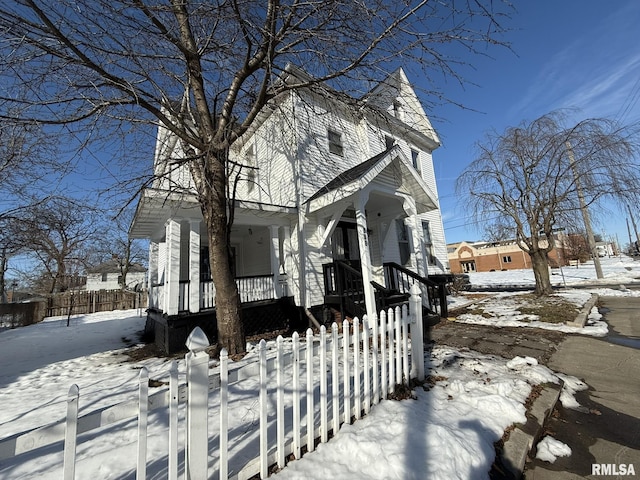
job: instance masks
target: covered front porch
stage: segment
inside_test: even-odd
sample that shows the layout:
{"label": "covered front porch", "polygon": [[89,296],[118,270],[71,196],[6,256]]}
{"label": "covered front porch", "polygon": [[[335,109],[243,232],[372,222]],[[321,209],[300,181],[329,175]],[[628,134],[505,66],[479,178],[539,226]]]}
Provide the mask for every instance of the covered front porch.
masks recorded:
{"label": "covered front porch", "polygon": [[[215,308],[215,287],[211,279],[211,273],[207,230],[197,204],[190,198],[182,198],[178,201],[164,198],[157,192],[148,192],[140,202],[131,231],[132,236],[150,239],[149,254],[149,309],[167,315],[194,314]],[[291,247],[289,211],[283,208],[261,208],[257,210],[250,205],[239,204],[236,208],[234,224],[231,231],[231,244],[232,268],[242,303],[279,299],[291,295],[289,287]]]}
{"label": "covered front porch", "polygon": [[420,215],[437,208],[436,200],[417,172],[412,167],[400,149],[396,146],[343,173],[313,196],[308,203],[309,212],[317,214],[319,229],[319,247],[324,253],[322,272],[325,304],[340,310],[343,316],[375,315],[379,310],[405,301],[412,285],[417,284],[422,291],[423,307],[434,314],[446,315],[446,288],[430,281],[423,231],[425,227]]}

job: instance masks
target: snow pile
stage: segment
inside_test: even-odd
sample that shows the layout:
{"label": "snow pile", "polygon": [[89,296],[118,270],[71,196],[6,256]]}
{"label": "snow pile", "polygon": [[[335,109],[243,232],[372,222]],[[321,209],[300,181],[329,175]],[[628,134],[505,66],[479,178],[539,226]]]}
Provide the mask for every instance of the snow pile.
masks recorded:
{"label": "snow pile", "polygon": [[546,436],[537,444],[537,449],[536,458],[553,464],[558,457],[570,456],[572,452],[571,448],[567,445],[557,440],[550,436]]}

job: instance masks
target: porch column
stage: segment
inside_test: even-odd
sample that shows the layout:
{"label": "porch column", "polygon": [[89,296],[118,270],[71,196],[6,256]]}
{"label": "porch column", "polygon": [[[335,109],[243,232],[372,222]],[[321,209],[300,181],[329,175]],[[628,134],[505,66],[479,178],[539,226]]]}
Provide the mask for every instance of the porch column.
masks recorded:
{"label": "porch column", "polygon": [[150,241],[149,248],[149,258],[148,283],[149,291],[155,285],[159,282],[158,262],[159,260],[159,247],[158,242]]}
{"label": "porch column", "polygon": [[273,277],[275,298],[282,298],[282,291],[279,280],[280,255],[279,234],[279,226],[269,226],[270,238],[270,254],[271,272]]}
{"label": "porch column", "polygon": [[285,277],[285,286],[283,290],[283,296],[290,296],[296,293],[291,289],[294,283],[293,280],[296,276],[295,274],[296,268],[293,256],[293,250],[291,242],[291,229],[288,225],[282,227],[283,231],[283,258],[281,261],[283,266]]}
{"label": "porch column", "polygon": [[371,281],[373,280],[370,250],[368,241],[367,224],[365,206],[368,199],[368,194],[360,192],[355,203],[356,218],[361,265],[366,308],[369,319],[377,318],[375,299],[375,293]]}
{"label": "porch column", "polygon": [[159,275],[158,271],[159,255],[159,243],[150,240],[149,249],[149,258],[148,281],[148,306],[154,308],[162,307],[156,303],[158,296],[154,290],[159,281],[158,277]]}
{"label": "porch column", "polygon": [[415,201],[411,198],[405,198],[403,208],[408,217],[408,221],[411,231],[416,270],[417,274],[423,277],[427,277],[427,270],[424,252],[422,228],[421,220],[417,214],[417,210],[415,205]]}
{"label": "porch column", "polygon": [[190,220],[189,253],[189,310],[192,314],[200,311],[200,220]]}
{"label": "porch column", "polygon": [[166,239],[166,259],[164,297],[164,306],[163,311],[168,315],[177,315],[179,308],[179,301],[180,259],[180,223],[173,219],[169,219],[165,225]]}

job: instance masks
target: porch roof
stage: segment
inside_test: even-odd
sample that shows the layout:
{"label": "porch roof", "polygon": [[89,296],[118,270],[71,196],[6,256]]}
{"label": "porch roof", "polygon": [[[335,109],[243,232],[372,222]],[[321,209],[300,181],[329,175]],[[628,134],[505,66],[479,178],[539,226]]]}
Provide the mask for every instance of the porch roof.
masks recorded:
{"label": "porch roof", "polygon": [[[163,235],[166,221],[171,218],[179,220],[189,219],[194,220],[202,220],[202,216],[199,203],[195,195],[191,193],[183,193],[158,189],[149,188],[143,190],[132,222],[129,231],[129,237],[134,238],[152,238]],[[288,224],[287,217],[297,215],[297,209],[292,207],[255,202],[236,200],[235,205],[235,224],[260,224],[269,225],[281,223]]]}
{"label": "porch roof", "polygon": [[378,176],[390,165],[395,164],[399,173],[397,191],[410,194],[416,203],[417,213],[422,213],[437,209],[436,197],[428,186],[410,163],[398,145],[393,145],[392,147],[341,173],[321,188],[307,200],[310,213],[347,198],[364,189],[375,181]]}

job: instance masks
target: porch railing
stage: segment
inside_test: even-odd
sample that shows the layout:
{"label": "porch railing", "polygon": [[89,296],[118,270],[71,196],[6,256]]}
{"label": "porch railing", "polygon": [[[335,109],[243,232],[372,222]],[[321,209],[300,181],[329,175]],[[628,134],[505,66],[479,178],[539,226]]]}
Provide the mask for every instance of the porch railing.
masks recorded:
{"label": "porch railing", "polygon": [[332,295],[339,296],[340,300],[340,306],[343,317],[348,313],[353,316],[361,316],[366,314],[363,277],[361,272],[349,265],[343,261],[337,260],[332,263],[323,265],[323,275],[326,295]]}
{"label": "porch railing", "polygon": [[[273,275],[265,275],[238,277],[235,279],[239,290],[240,298],[242,303],[276,299],[276,289]],[[200,295],[200,308],[201,310],[215,307],[215,287],[212,281],[201,281],[199,285]],[[191,289],[191,281],[182,279],[179,283],[178,312],[184,312],[189,311],[189,301]],[[149,306],[154,309],[163,310],[164,284],[151,285],[149,297]],[[280,285],[284,293],[286,290],[286,286],[281,280]]]}
{"label": "porch railing", "polygon": [[422,298],[423,304],[433,312],[444,318],[448,316],[446,285],[437,283],[425,278],[406,268],[394,262],[388,262],[383,264],[386,287],[408,295],[413,284],[417,284],[424,293]]}
{"label": "porch railing", "polygon": [[149,290],[149,307],[153,309],[161,309],[163,304],[163,298],[164,284],[152,284]]}
{"label": "porch railing", "polygon": [[[273,274],[253,276],[236,277],[235,281],[239,291],[240,299],[242,303],[274,299],[276,298],[276,292],[274,278]],[[215,287],[212,281],[200,282],[200,289],[201,309],[212,308],[215,306]]]}

